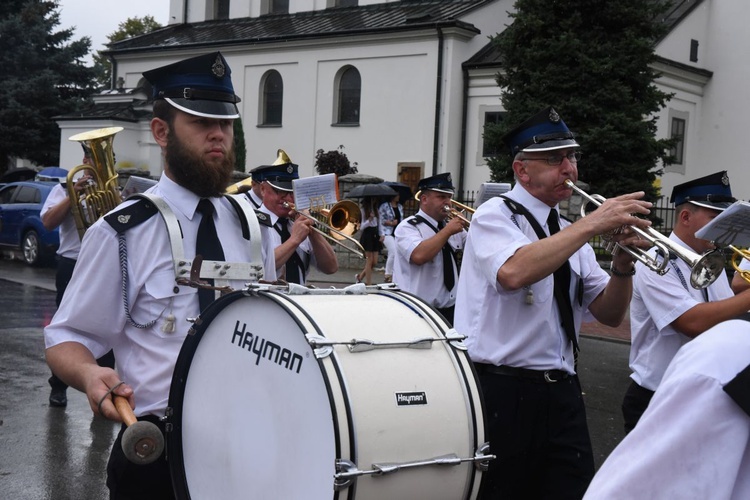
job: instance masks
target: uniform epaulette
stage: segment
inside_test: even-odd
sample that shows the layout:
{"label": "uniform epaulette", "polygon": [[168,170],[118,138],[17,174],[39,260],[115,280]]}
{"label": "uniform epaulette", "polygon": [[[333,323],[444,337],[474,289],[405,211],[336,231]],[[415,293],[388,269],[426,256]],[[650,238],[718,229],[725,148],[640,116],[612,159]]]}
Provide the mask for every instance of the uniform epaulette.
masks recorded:
{"label": "uniform epaulette", "polygon": [[268,227],[272,227],[271,219],[269,215],[257,209],[255,211],[258,221],[260,224]]}
{"label": "uniform epaulette", "polygon": [[407,220],[408,223],[415,226],[420,222],[417,218],[411,218]]}
{"label": "uniform epaulette", "polygon": [[150,200],[144,199],[139,199],[138,201],[121,209],[117,209],[104,217],[105,221],[118,233],[122,233],[146,221],[158,212],[157,208]]}
{"label": "uniform epaulette", "polygon": [[750,365],[743,370],[733,379],[726,384],[722,389],[750,416]]}

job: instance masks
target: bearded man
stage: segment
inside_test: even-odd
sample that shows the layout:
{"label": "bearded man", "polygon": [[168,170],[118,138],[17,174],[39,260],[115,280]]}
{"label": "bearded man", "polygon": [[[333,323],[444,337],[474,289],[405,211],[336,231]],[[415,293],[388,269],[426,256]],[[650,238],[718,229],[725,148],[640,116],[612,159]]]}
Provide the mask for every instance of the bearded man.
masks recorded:
{"label": "bearded man", "polygon": [[[150,125],[155,142],[162,148],[164,171],[158,183],[148,192],[153,198],[125,202],[88,229],[83,240],[80,257],[62,303],[45,333],[47,361],[54,373],[71,386],[86,393],[93,413],[122,423],[111,398],[113,394],[127,398],[137,418],[155,423],[163,429],[174,365],[193,318],[199,315],[215,297],[215,290],[199,289],[176,282],[170,235],[152,200],[162,199],[179,223],[185,260],[192,260],[199,254],[206,260],[237,262],[259,261],[242,229],[243,211],[222,195],[231,178],[234,163],[233,122],[239,116],[228,64],[220,53],[215,52],[145,72],[144,77],[153,85],[154,115]],[[135,465],[127,461],[121,447],[122,430],[112,449],[107,472],[111,498],[166,499],[174,496],[165,454],[149,465]],[[116,370],[96,365],[96,359],[113,348],[118,359]],[[273,260],[265,262],[266,278],[275,279]],[[229,282],[233,288],[244,288],[244,279]]]}

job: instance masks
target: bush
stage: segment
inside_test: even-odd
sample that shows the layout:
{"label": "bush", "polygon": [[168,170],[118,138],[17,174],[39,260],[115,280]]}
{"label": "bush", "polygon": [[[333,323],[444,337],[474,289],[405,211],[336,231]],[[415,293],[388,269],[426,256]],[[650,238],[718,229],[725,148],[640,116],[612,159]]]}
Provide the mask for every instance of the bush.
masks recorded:
{"label": "bush", "polygon": [[357,162],[351,163],[345,153],[343,153],[344,146],[340,145],[338,149],[326,152],[321,149],[317,150],[315,158],[315,169],[319,175],[334,173],[338,176],[358,173]]}

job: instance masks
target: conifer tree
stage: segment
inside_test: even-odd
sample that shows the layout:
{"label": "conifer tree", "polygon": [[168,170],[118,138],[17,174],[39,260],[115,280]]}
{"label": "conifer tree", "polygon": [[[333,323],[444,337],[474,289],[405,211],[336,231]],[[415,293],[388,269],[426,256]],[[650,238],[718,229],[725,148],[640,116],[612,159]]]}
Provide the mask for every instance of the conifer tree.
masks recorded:
{"label": "conifer tree", "polygon": [[7,169],[14,157],[26,158],[39,165],[57,165],[59,161],[60,130],[53,117],[77,111],[83,105],[93,89],[93,70],[85,66],[82,60],[89,52],[90,39],[86,37],[72,41],[73,29],[55,31],[55,27],[60,25],[57,0],[4,0],[0,6],[0,96],[0,173]]}
{"label": "conifer tree", "polygon": [[[576,136],[584,156],[578,166],[580,179],[590,184],[592,191],[608,197],[644,189],[651,200],[657,195],[653,182],[660,172],[658,160],[668,163],[671,140],[655,139],[657,115],[671,96],[654,87],[656,73],[649,65],[655,61],[654,44],[666,29],[659,21],[665,6],[663,0],[516,0],[512,24],[494,39],[504,62],[496,80],[503,90],[502,101],[507,114],[503,122],[486,128],[485,135],[492,144],[499,144],[504,133],[546,106],[553,106]],[[511,158],[507,153],[489,160],[493,181],[508,181],[512,179]]]}

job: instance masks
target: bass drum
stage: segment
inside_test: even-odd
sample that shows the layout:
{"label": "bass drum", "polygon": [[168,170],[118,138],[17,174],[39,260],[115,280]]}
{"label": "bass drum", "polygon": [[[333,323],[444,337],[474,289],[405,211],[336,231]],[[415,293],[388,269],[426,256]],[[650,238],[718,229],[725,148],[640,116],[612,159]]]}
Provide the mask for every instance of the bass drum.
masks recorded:
{"label": "bass drum", "polygon": [[414,296],[394,290],[361,290],[357,295],[339,290],[320,290],[298,295],[277,291],[234,292],[220,299],[207,309],[186,339],[177,362],[170,391],[167,435],[168,459],[178,499],[391,499],[475,499],[487,460],[482,403],[474,371],[460,340],[437,312]]}

